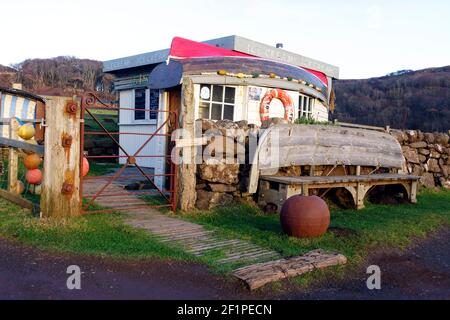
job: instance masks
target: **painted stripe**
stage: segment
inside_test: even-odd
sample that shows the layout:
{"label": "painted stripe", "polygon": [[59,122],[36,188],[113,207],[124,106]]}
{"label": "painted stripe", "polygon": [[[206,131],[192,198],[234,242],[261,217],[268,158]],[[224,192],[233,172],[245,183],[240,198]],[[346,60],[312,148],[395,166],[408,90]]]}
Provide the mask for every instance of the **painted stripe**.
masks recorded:
{"label": "painted stripe", "polygon": [[20,118],[23,119],[27,119],[28,114],[28,110],[30,102],[30,100],[26,99],[23,104],[23,106]]}
{"label": "painted stripe", "polygon": [[35,113],[37,102],[35,101],[30,101],[29,104],[26,117],[27,120],[34,120],[35,118]]}
{"label": "painted stripe", "polygon": [[16,106],[14,114],[14,116],[20,119],[21,119],[21,115],[23,110],[23,106],[26,99],[22,97],[17,97]]}
{"label": "painted stripe", "polygon": [[[11,118],[10,117],[10,114],[11,108],[10,108],[12,97],[11,95],[7,94],[5,95],[4,95],[2,100],[3,108],[2,107],[3,113],[2,118],[7,119]],[[4,137],[9,138],[9,125],[4,125],[2,131],[3,134],[1,135]]]}
{"label": "painted stripe", "polygon": [[15,117],[16,115],[16,108],[18,97],[16,96],[12,96],[10,107],[10,118]]}

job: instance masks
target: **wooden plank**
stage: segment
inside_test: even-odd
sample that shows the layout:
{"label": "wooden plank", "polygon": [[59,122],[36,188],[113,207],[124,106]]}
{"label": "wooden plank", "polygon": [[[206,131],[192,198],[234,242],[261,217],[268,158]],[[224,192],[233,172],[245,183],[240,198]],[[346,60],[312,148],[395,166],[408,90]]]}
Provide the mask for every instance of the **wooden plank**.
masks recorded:
{"label": "wooden plank", "polygon": [[36,205],[30,201],[27,200],[13,193],[0,189],[0,197],[1,197],[20,206],[21,207],[32,210]]}
{"label": "wooden plank", "polygon": [[[197,167],[195,163],[196,151],[196,147],[192,146],[192,147],[183,149],[183,158],[185,158],[188,163],[184,163],[177,165],[178,175],[178,208],[185,211],[195,208],[196,196],[196,171]],[[191,79],[183,77],[182,92],[183,97],[180,117],[181,123],[181,128],[182,128],[191,134],[191,137],[195,137],[195,108],[194,85]]]}
{"label": "wooden plank", "polygon": [[15,148],[19,148],[24,150],[29,151],[42,155],[44,154],[44,146],[30,144],[26,142],[8,138],[0,137],[0,145],[3,145],[9,147]]}
{"label": "wooden plank", "polygon": [[321,250],[314,250],[302,256],[262,263],[257,264],[238,269],[233,272],[233,275],[246,283],[250,290],[255,290],[269,283],[283,279],[300,275],[314,270],[315,269],[322,269],[330,266],[346,264],[347,260],[346,257],[340,254],[330,253],[326,253]]}
{"label": "wooden plank", "polygon": [[[9,147],[8,166],[8,192],[14,193],[16,189],[18,181],[18,151],[14,148]],[[10,121],[10,135],[9,133],[10,138],[14,140],[18,140],[18,134],[19,124],[16,119],[12,118]]]}
{"label": "wooden plank", "polygon": [[382,181],[389,180],[394,181],[396,180],[401,181],[405,181],[412,180],[416,181],[421,178],[417,176],[397,174],[375,174],[373,175],[345,176],[318,176],[312,177],[306,176],[294,177],[262,176],[261,179],[266,181],[270,181],[290,185],[300,185],[305,183],[312,184],[322,184],[350,182],[377,181]]}
{"label": "wooden plank", "polygon": [[[45,118],[47,126],[45,133],[44,172],[44,177],[41,200],[42,217],[55,217],[60,218],[64,217],[77,216],[81,214],[80,197],[80,117],[81,109],[78,102],[75,102],[77,105],[76,112],[73,114],[66,112],[66,105],[69,101],[74,102],[66,98],[59,97],[55,97],[47,101]],[[63,148],[62,139],[71,137],[71,145]],[[70,185],[72,188],[71,192],[63,192],[63,185]]]}

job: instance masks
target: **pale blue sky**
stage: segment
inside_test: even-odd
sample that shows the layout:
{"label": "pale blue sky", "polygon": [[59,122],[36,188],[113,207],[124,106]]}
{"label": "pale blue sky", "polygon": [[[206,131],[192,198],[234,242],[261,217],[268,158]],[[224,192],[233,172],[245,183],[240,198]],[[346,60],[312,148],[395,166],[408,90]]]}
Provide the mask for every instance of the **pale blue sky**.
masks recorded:
{"label": "pale blue sky", "polygon": [[42,58],[66,55],[105,60],[167,48],[175,35],[199,41],[235,34],[269,44],[284,43],[285,49],[340,66],[342,78],[363,78],[382,75],[401,69],[417,69],[450,65],[450,1],[446,0],[390,0],[357,1],[295,0],[209,0],[165,0],[161,1],[139,0],[6,0],[0,2],[0,27],[1,33],[0,64],[16,63],[28,58]]}

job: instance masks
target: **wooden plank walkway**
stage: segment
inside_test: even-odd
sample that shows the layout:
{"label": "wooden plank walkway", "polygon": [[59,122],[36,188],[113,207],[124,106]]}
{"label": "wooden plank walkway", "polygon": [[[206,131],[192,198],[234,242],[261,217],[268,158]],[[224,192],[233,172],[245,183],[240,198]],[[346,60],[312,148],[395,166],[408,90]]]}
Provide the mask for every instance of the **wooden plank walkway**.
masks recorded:
{"label": "wooden plank walkway", "polygon": [[[127,225],[146,230],[152,234],[160,237],[162,242],[169,244],[175,244],[182,247],[188,252],[199,257],[220,252],[220,257],[216,262],[220,264],[248,264],[276,259],[280,259],[281,255],[277,252],[263,248],[250,242],[238,239],[224,239],[218,236],[214,231],[208,230],[200,225],[164,215],[148,205],[140,196],[141,191],[132,191],[124,190],[124,183],[129,183],[129,180],[121,180],[119,179],[106,188],[103,194],[116,194],[121,193],[124,195],[112,196],[107,196],[96,198],[96,203],[104,207],[125,211],[127,215],[124,221]],[[105,185],[106,180],[85,180],[83,184],[83,190],[85,195],[93,195]],[[130,171],[125,175],[130,175]]]}
{"label": "wooden plank walkway", "polygon": [[[244,281],[252,291],[270,282],[302,274],[320,268],[346,263],[346,258],[338,254],[330,254],[319,251],[314,251],[302,256],[287,259],[283,259],[279,253],[240,239],[224,239],[215,232],[207,229],[200,225],[162,214],[153,208],[141,198],[142,192],[125,190],[124,183],[129,183],[129,180],[116,180],[104,192],[104,194],[122,194],[96,198],[96,203],[105,207],[126,212],[125,223],[133,227],[143,229],[160,238],[162,242],[179,246],[195,256],[200,257],[208,255],[212,257],[217,256],[216,263],[223,265],[239,265],[244,266],[232,272],[234,276]],[[85,180],[83,184],[84,195],[93,195],[105,185],[106,180]]]}

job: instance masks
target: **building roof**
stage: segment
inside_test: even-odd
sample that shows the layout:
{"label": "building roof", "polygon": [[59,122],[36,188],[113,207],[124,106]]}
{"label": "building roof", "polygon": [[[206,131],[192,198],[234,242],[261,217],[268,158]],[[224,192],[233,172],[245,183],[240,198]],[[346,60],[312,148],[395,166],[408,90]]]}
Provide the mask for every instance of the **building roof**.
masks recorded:
{"label": "building roof", "polygon": [[26,91],[10,88],[8,88],[0,86],[0,93],[5,93],[18,96],[32,100],[34,100],[44,102],[44,99],[41,97],[37,95],[30,93]]}
{"label": "building roof", "polygon": [[[233,35],[226,37],[204,41],[204,43],[231,50],[275,61],[310,69],[322,72],[332,78],[339,79],[339,68],[335,66],[310,58],[291,52],[258,42],[242,37]],[[160,63],[168,60],[170,49],[166,49],[108,61],[104,61],[104,72],[109,72],[113,73],[116,71]]]}

